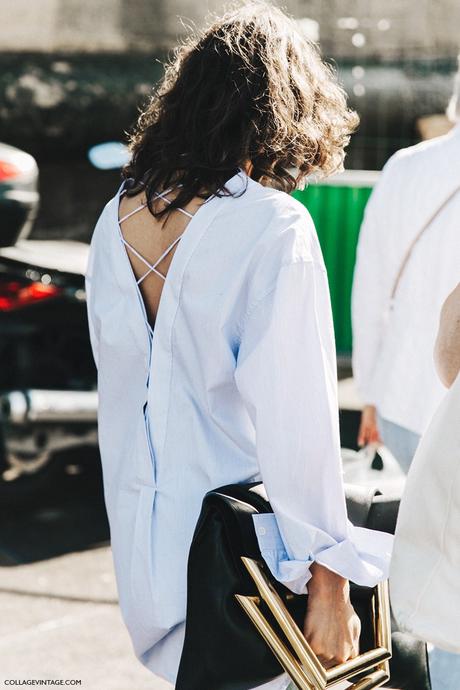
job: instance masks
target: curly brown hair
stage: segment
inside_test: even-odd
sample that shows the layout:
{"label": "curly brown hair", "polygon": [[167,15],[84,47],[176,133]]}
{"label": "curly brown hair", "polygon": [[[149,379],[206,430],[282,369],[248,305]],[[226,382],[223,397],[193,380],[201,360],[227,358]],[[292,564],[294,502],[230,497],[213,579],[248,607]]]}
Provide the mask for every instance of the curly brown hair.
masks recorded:
{"label": "curly brown hair", "polygon": [[[244,2],[214,22],[199,35],[191,38],[176,51],[150,101],[139,117],[136,128],[130,137],[131,162],[124,168],[124,175],[133,179],[130,195],[144,187],[150,212],[158,217],[180,206],[185,206],[195,197],[226,194],[225,182],[248,162],[252,164],[250,175],[254,179],[268,178],[269,183],[290,193],[304,176],[313,173],[330,174],[342,168],[345,147],[358,122],[357,114],[347,108],[346,97],[330,65],[323,62],[317,46],[302,35],[295,22],[280,10],[264,2]],[[168,208],[154,208],[155,192],[172,185],[179,186],[179,192]]]}

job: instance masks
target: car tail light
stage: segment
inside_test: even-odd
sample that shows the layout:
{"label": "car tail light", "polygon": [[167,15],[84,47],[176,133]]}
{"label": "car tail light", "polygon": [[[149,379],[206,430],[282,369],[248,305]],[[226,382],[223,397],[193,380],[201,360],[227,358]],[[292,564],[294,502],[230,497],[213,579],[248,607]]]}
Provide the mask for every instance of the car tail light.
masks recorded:
{"label": "car tail light", "polygon": [[43,300],[56,296],[62,292],[62,288],[56,286],[51,284],[45,284],[39,281],[28,282],[24,282],[17,280],[0,280],[0,311],[9,311],[21,308]]}
{"label": "car tail light", "polygon": [[20,176],[22,173],[22,169],[13,163],[4,160],[0,160],[0,183]]}

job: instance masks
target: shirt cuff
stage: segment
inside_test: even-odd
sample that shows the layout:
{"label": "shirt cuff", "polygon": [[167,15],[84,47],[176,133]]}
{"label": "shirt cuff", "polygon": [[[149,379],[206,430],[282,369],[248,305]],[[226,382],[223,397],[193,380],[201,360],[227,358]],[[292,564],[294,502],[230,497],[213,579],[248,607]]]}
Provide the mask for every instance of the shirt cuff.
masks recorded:
{"label": "shirt cuff", "polygon": [[296,594],[307,594],[307,582],[311,578],[310,567],[314,561],[358,585],[371,587],[388,578],[393,540],[393,536],[387,533],[355,527],[348,522],[348,538],[338,541],[312,525],[305,525],[305,559],[290,559],[282,537],[274,513],[262,513],[253,515],[256,534],[261,554],[273,577]]}

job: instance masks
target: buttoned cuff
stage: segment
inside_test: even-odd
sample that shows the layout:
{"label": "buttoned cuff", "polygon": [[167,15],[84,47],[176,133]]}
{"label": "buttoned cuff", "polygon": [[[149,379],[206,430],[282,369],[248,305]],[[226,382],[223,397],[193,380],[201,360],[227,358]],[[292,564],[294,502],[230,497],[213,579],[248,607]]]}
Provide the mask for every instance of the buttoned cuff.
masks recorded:
{"label": "buttoned cuff", "polygon": [[282,538],[274,513],[253,514],[253,520],[261,554],[274,578],[297,594],[307,594],[307,584],[311,576],[310,567],[314,561],[343,577],[361,586],[373,587],[379,582],[388,578],[393,540],[393,536],[386,533],[356,527],[348,522],[348,538],[338,541],[312,525],[305,525],[305,558],[290,558],[285,544]]}

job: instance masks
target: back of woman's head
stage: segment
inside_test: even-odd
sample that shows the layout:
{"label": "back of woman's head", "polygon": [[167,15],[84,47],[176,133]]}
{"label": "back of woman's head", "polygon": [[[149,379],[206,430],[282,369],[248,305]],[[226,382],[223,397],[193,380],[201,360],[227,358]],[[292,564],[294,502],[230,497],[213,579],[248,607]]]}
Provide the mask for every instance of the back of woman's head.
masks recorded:
{"label": "back of woman's head", "polygon": [[347,109],[346,98],[330,67],[322,61],[315,45],[301,35],[295,22],[278,9],[263,2],[249,2],[226,14],[177,50],[150,102],[140,116],[131,140],[132,160],[125,170],[125,175],[134,178],[133,193],[143,181],[152,213],[154,192],[171,185],[181,185],[180,192],[168,210],[185,205],[194,197],[222,193],[225,181],[248,163],[252,164],[251,178],[270,178],[274,185],[288,192],[293,190],[302,177],[315,172],[328,174],[341,169],[346,145],[357,122],[357,115]]}

